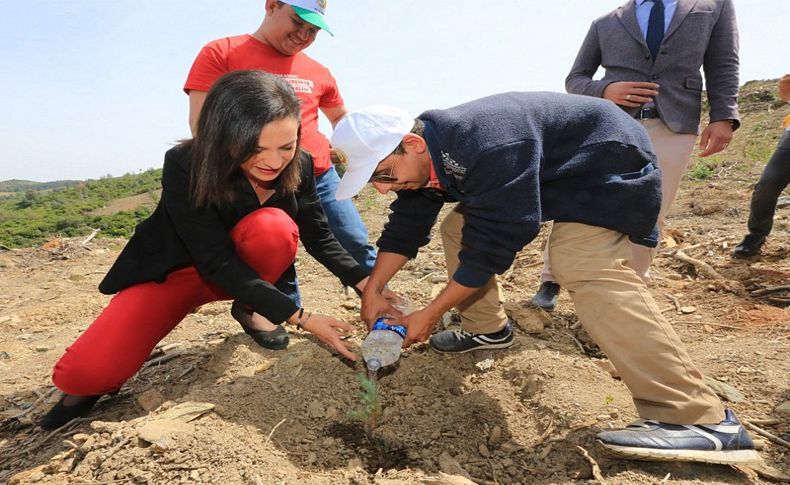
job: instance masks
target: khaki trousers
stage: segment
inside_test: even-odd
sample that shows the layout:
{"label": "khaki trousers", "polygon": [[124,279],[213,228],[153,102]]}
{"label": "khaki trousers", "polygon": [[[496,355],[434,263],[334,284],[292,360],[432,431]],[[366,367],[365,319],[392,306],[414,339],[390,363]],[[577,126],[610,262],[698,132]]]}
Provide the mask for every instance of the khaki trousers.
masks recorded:
{"label": "khaki trousers", "polygon": [[[640,417],[675,424],[718,423],[724,418],[724,411],[718,398],[703,382],[701,376],[669,322],[663,317],[645,284],[627,264],[631,251],[627,236],[604,228],[575,223],[555,223],[548,246],[557,282],[569,291],[580,323],[608,357],[631,392]],[[496,324],[504,314],[494,277],[490,282],[460,308],[464,330],[490,332],[502,328]],[[456,256],[453,260],[448,256],[448,271],[451,276],[457,266],[457,256],[461,244],[447,245],[459,241],[463,215],[453,210],[441,227],[446,254]]]}
{"label": "khaki trousers", "polygon": [[[474,333],[491,333],[499,331],[507,324],[508,318],[504,310],[502,303],[504,299],[495,277],[492,277],[478,292],[457,307],[461,317],[461,327],[466,331]],[[452,277],[459,265],[459,253],[461,249],[461,233],[464,222],[461,204],[458,204],[445,218],[440,227],[448,274],[448,279]]]}
{"label": "khaki trousers", "polygon": [[[662,196],[661,207],[658,219],[659,229],[663,230],[665,218],[677,194],[683,176],[685,172],[698,136],[690,134],[678,134],[673,132],[659,119],[647,119],[640,121],[647,131],[658,159],[658,164],[662,172]],[[631,243],[632,256],[629,264],[644,281],[649,281],[649,268],[658,248],[648,248],[644,246]]]}
{"label": "khaki trousers", "polygon": [[[661,207],[658,219],[659,228],[663,230],[664,220],[677,194],[682,179],[693,151],[697,136],[692,134],[678,134],[671,131],[659,118],[641,120],[642,125],[646,129],[658,159],[658,164],[661,169],[662,191]],[[632,254],[628,264],[645,282],[649,282],[649,268],[658,249],[631,243]],[[544,265],[541,277],[541,282],[550,281],[556,281],[548,251],[544,251]]]}

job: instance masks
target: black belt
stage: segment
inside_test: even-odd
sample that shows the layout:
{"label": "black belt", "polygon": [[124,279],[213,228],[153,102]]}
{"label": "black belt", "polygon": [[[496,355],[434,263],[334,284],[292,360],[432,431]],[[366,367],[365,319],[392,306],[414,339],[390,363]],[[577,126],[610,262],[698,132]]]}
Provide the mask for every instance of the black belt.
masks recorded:
{"label": "black belt", "polygon": [[636,112],[634,118],[641,120],[648,119],[654,119],[660,117],[657,109],[653,108],[642,108]]}

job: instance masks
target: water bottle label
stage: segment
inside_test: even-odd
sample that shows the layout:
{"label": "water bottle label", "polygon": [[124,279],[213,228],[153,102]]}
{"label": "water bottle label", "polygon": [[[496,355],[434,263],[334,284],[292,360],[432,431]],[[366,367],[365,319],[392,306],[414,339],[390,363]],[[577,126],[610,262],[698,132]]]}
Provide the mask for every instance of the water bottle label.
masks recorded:
{"label": "water bottle label", "polygon": [[393,325],[387,324],[385,318],[378,318],[374,324],[371,330],[390,330],[396,333],[402,337],[400,338],[405,338],[407,330],[405,326],[399,325]]}

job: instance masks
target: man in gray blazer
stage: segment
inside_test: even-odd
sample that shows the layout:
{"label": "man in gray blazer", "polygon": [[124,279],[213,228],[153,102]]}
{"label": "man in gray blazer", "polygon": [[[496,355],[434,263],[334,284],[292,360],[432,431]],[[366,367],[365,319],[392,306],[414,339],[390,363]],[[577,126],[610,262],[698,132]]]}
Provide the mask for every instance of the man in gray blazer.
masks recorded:
{"label": "man in gray blazer", "polygon": [[[676,194],[691,155],[699,131],[703,83],[700,68],[704,70],[709,106],[709,123],[701,133],[699,145],[701,158],[712,155],[726,148],[740,123],[737,102],[739,79],[738,33],[732,0],[628,0],[625,4],[595,20],[589,30],[566,81],[566,92],[607,98],[641,121],[650,137],[662,171],[662,203],[659,221],[661,225]],[[553,310],[559,289],[552,279],[550,265],[546,257],[541,287],[532,302],[548,310]],[[649,281],[648,271],[653,255],[649,249],[633,245],[633,260],[628,263],[645,281]],[[606,69],[602,79],[592,79],[600,65]]]}

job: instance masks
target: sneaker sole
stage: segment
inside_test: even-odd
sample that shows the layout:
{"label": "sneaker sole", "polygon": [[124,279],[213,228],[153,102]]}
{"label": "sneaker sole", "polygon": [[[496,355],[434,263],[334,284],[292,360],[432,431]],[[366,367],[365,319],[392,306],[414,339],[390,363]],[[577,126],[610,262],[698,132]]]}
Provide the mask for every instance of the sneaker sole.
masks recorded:
{"label": "sneaker sole", "polygon": [[762,459],[755,450],[736,450],[728,451],[694,450],[655,449],[628,447],[606,444],[596,439],[596,444],[607,454],[615,457],[645,461],[682,461],[718,464],[748,464],[763,463]]}
{"label": "sneaker sole", "polygon": [[459,350],[455,351],[447,350],[441,350],[431,345],[431,348],[435,351],[439,353],[446,354],[457,354],[464,353],[477,350],[481,350],[500,349],[507,348],[513,345],[514,341],[510,340],[511,341],[495,344],[488,344],[470,348],[465,350]]}

